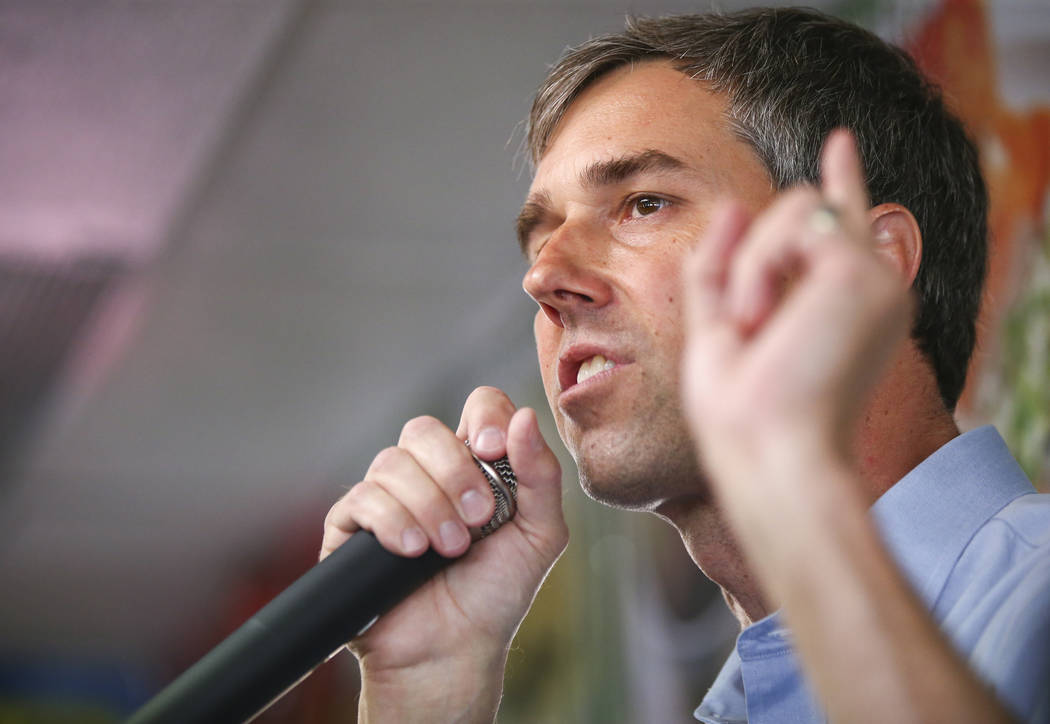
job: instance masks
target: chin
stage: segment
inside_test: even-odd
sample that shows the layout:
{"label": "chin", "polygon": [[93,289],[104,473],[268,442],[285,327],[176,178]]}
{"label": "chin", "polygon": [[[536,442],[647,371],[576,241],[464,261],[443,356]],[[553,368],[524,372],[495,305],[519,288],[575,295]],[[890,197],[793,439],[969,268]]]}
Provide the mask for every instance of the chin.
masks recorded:
{"label": "chin", "polygon": [[621,481],[611,481],[603,477],[596,477],[585,473],[581,470],[579,478],[581,487],[586,495],[597,502],[610,507],[627,510],[644,511],[650,510],[659,505],[659,500],[646,485],[639,485],[625,484]]}
{"label": "chin", "polygon": [[691,440],[687,437],[670,440],[654,440],[648,437],[644,443],[615,449],[603,446],[602,450],[582,449],[574,452],[582,490],[593,500],[608,506],[627,510],[652,511],[671,499],[686,496],[707,496],[707,485],[699,469]]}

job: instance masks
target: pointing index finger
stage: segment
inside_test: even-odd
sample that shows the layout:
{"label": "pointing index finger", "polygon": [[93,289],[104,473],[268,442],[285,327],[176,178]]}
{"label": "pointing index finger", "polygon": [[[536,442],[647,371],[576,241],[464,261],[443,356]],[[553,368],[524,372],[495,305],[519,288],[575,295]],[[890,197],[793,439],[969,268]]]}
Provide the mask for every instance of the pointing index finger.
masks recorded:
{"label": "pointing index finger", "polygon": [[846,129],[840,128],[831,132],[825,142],[821,155],[821,165],[822,193],[827,202],[841,212],[847,229],[863,238],[869,237],[867,218],[869,202],[862,163],[853,134]]}

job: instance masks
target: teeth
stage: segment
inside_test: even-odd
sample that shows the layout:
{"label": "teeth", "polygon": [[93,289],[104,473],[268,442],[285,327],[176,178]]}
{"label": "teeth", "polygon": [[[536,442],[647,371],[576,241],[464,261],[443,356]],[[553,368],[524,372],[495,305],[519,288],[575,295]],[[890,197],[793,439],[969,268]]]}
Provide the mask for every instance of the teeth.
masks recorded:
{"label": "teeth", "polygon": [[615,363],[605,358],[600,354],[594,356],[582,364],[577,373],[577,384],[581,383],[587,379],[603,371],[609,370],[615,368]]}

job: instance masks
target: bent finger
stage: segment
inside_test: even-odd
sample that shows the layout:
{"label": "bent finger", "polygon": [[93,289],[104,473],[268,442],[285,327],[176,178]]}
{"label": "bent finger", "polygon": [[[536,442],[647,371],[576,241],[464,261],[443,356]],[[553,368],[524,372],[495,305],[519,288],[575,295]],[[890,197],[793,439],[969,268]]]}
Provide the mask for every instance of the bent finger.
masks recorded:
{"label": "bent finger", "polygon": [[326,519],[320,557],[322,560],[362,529],[371,531],[386,549],[398,555],[412,557],[422,554],[427,549],[427,537],[408,509],[375,482],[365,480],[358,483],[332,507]]}
{"label": "bent finger", "polygon": [[507,429],[516,408],[508,396],[500,389],[489,386],[481,386],[472,391],[465,402],[456,434],[460,439],[469,441],[473,452],[484,460],[492,461],[506,454]]}
{"label": "bent finger", "polygon": [[[422,416],[405,423],[397,446],[408,452],[420,470],[404,470],[403,473],[426,483],[435,484],[455,508],[458,515],[468,526],[476,526],[488,521],[492,514],[493,502],[489,486],[463,441],[437,419],[429,416]],[[395,477],[402,473],[392,472]]]}
{"label": "bent finger", "polygon": [[752,224],[732,261],[726,291],[730,312],[744,333],[749,334],[760,326],[780,300],[793,277],[797,276],[806,255],[812,252],[813,243],[817,240],[810,227],[810,217],[822,201],[816,189],[801,187],[782,194],[773,205]]}
{"label": "bent finger", "polygon": [[[436,480],[432,471],[421,465],[412,452],[398,447],[383,451],[370,468],[366,481],[378,485],[410,513],[425,533],[431,544],[438,552],[447,557],[459,556],[471,543],[467,525],[442,487]],[[463,444],[456,440],[456,452],[470,458]],[[480,472],[474,467],[471,473],[480,476]]]}

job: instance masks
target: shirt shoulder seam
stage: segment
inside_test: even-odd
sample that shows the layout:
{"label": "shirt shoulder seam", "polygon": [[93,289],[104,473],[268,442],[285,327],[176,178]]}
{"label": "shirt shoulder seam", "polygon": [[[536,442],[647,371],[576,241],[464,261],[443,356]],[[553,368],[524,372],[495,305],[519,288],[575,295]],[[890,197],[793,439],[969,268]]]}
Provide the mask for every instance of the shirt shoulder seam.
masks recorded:
{"label": "shirt shoulder seam", "polygon": [[[994,522],[998,522],[1007,527],[1014,537],[1022,542],[1033,550],[1039,547],[1026,538],[1012,525],[1006,520],[1001,517],[1003,510],[1017,500],[1032,493],[1025,492],[1003,503],[995,513],[988,517],[983,524],[974,529],[965,543],[957,552],[948,570],[953,572],[960,560],[973,543],[978,534],[990,524]],[[946,578],[941,583],[940,589],[935,596],[929,609],[931,611],[937,610],[945,591]]]}

